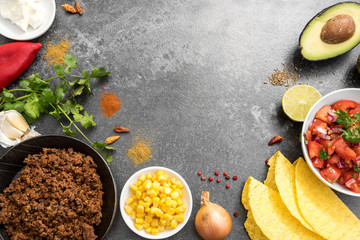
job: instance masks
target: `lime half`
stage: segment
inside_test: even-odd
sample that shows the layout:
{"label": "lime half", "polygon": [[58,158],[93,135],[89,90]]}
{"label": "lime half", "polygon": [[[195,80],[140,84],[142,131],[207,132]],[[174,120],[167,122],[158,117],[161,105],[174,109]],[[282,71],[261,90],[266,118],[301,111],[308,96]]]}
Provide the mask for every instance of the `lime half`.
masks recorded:
{"label": "lime half", "polygon": [[294,121],[300,122],[304,121],[307,114],[312,106],[322,97],[319,91],[313,87],[308,85],[297,85],[287,90],[283,96],[282,101],[282,106],[283,110],[288,117]]}

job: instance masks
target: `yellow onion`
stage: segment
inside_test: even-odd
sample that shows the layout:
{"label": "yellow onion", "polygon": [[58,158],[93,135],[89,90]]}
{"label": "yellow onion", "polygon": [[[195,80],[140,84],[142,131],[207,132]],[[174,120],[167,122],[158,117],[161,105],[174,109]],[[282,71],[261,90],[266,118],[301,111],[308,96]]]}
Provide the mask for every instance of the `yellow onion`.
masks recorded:
{"label": "yellow onion", "polygon": [[222,207],[209,201],[209,192],[203,190],[202,194],[201,201],[202,206],[197,213],[195,220],[195,227],[198,233],[203,239],[208,240],[221,240],[225,238],[231,231],[232,225],[232,221],[230,216],[228,212]]}

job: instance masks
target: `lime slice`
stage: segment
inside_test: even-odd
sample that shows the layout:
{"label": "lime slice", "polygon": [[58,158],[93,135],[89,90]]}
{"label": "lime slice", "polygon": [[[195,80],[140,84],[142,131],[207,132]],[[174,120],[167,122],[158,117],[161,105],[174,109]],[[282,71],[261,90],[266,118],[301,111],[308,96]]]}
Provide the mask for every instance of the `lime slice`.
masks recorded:
{"label": "lime slice", "polygon": [[300,122],[304,121],[307,114],[311,107],[322,97],[319,91],[317,91],[314,87],[307,85],[297,85],[287,90],[283,96],[282,101],[282,106],[283,110],[288,117],[294,121]]}

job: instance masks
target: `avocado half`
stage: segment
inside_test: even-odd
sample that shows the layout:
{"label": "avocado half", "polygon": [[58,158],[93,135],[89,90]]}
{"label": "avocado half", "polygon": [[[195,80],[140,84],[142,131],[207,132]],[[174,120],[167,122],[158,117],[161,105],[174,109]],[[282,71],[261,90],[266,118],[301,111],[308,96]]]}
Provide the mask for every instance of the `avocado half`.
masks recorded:
{"label": "avocado half", "polygon": [[[299,42],[300,46],[301,52],[304,58],[314,61],[327,59],[335,57],[347,52],[359,44],[360,40],[360,4],[355,2],[343,2],[331,6],[325,9],[320,12],[308,22],[301,34]],[[337,16],[344,14],[350,16],[354,20],[355,26],[355,30],[352,36],[347,40],[343,42],[334,44],[330,44],[323,41],[320,36],[323,28],[329,21]]]}

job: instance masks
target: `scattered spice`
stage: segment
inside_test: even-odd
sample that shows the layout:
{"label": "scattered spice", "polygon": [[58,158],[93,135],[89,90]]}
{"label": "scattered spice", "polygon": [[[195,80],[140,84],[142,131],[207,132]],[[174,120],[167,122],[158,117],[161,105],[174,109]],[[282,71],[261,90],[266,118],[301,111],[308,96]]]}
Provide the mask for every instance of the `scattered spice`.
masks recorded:
{"label": "scattered spice", "polygon": [[217,177],[219,175],[219,171],[216,171],[215,174]]}
{"label": "scattered spice", "polygon": [[225,178],[227,180],[231,179],[229,178],[231,177],[227,175]]}
{"label": "scattered spice", "polygon": [[213,177],[209,177],[208,181],[209,179],[209,181],[213,181]]}
{"label": "scattered spice", "polygon": [[217,183],[220,183],[221,180],[219,179],[217,179]]}
{"label": "scattered spice", "polygon": [[120,126],[116,126],[115,128],[114,126],[114,131],[118,133],[128,133],[130,130],[124,127]]}
{"label": "scattered spice", "polygon": [[128,151],[128,157],[134,162],[135,166],[136,166],[145,162],[149,161],[152,157],[151,148],[150,143],[145,136],[137,136],[133,138],[132,142],[132,146]]}
{"label": "scattered spice", "polygon": [[236,217],[240,215],[239,214],[238,212],[234,212],[234,216]]}
{"label": "scattered spice", "polygon": [[206,179],[207,178],[203,176],[202,178],[201,176],[201,180],[205,181]]}
{"label": "scattered spice", "polygon": [[202,173],[201,171],[198,171],[198,172],[199,177]]}
{"label": "scattered spice", "polygon": [[63,6],[62,4],[63,9],[67,11],[68,12],[73,13],[77,13],[78,11],[72,6],[68,4],[64,4]]}
{"label": "scattered spice", "polygon": [[237,180],[237,176],[233,176],[233,179],[234,181]]}
{"label": "scattered spice", "polygon": [[281,71],[277,69],[274,69],[274,73],[269,77],[270,83],[274,85],[289,85],[289,84],[291,80],[294,85],[296,83],[299,77],[296,74],[292,73],[290,68],[285,68]]}
{"label": "scattered spice", "polygon": [[230,185],[228,183],[226,186],[226,189],[229,189],[230,187]]}
{"label": "scattered spice", "polygon": [[283,139],[284,138],[279,135],[276,135],[276,136],[272,138],[268,144],[270,146],[274,144],[282,142]]}
{"label": "scattered spice", "polygon": [[111,136],[107,138],[106,137],[105,143],[110,144],[114,142],[120,138],[120,136]]}
{"label": "scattered spice", "polygon": [[83,10],[82,9],[77,1],[75,1],[75,4],[77,12],[81,15],[83,14]]}
{"label": "scattered spice", "polygon": [[120,99],[117,98],[114,94],[110,93],[104,93],[101,95],[100,102],[102,109],[103,114],[107,117],[111,117],[120,109],[121,105]]}
{"label": "scattered spice", "polygon": [[65,64],[64,63],[64,57],[68,52],[70,48],[71,44],[70,46],[67,36],[61,40],[58,44],[53,44],[52,42],[48,42],[45,46],[46,50],[46,53],[41,57],[46,59],[48,67],[50,65],[58,64],[61,65]]}

